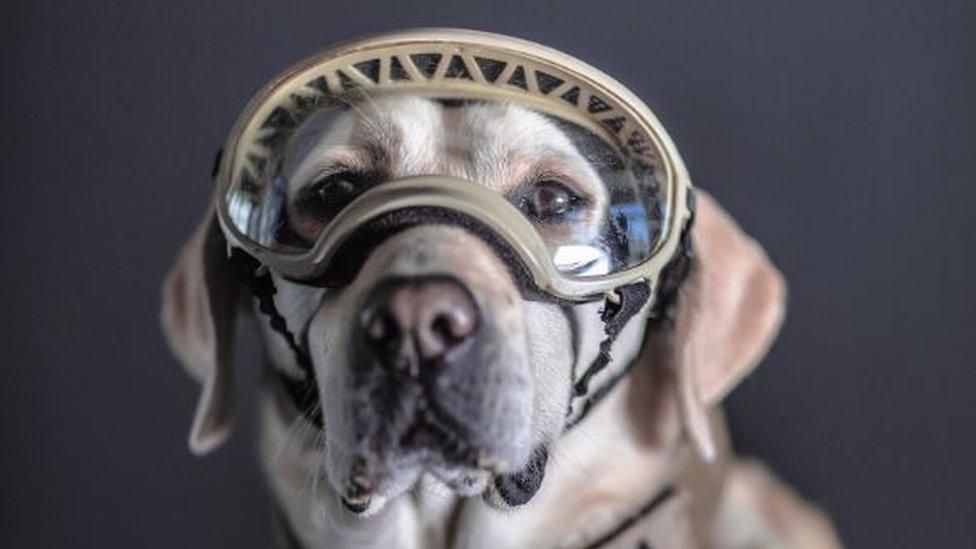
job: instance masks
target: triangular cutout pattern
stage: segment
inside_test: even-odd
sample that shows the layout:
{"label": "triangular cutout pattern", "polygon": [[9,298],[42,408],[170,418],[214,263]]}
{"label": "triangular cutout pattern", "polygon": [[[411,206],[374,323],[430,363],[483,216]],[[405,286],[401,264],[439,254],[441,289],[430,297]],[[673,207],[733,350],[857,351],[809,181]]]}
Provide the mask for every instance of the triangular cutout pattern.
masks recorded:
{"label": "triangular cutout pattern", "polygon": [[528,90],[524,68],[522,66],[518,66],[512,73],[507,82],[509,84],[520,88],[524,90]]}
{"label": "triangular cutout pattern", "polygon": [[319,76],[319,77],[307,83],[306,86],[317,90],[325,94],[329,93],[329,88],[327,83],[327,79],[323,76]]}
{"label": "triangular cutout pattern", "polygon": [[358,87],[357,83],[353,80],[341,70],[337,70],[336,72],[339,78],[341,88],[344,90],[347,90]]}
{"label": "triangular cutout pattern", "polygon": [[621,116],[602,120],[603,124],[607,126],[609,129],[615,133],[619,133],[623,127],[625,123],[625,118]]}
{"label": "triangular cutout pattern", "polygon": [[360,71],[365,76],[375,83],[379,83],[380,67],[380,59],[374,59],[355,64],[354,67]]}
{"label": "triangular cutout pattern", "polygon": [[590,113],[598,113],[608,111],[613,108],[604,101],[595,95],[591,95],[589,99],[588,105],[588,109]]}
{"label": "triangular cutout pattern", "polygon": [[399,58],[394,56],[395,57],[391,57],[390,70],[390,79],[394,81],[406,81],[410,80],[409,74],[400,62]]}
{"label": "triangular cutout pattern", "polygon": [[564,80],[540,71],[536,71],[536,78],[539,86],[539,90],[544,94],[548,94],[564,82]]}
{"label": "triangular cutout pattern", "polygon": [[650,148],[645,139],[636,129],[631,134],[627,141],[627,143],[635,153],[643,154],[649,150]]}
{"label": "triangular cutout pattern", "polygon": [[461,78],[470,80],[474,80],[464,61],[460,56],[454,55],[451,60],[449,65],[445,73],[445,78]]}
{"label": "triangular cutout pattern", "polygon": [[435,73],[443,54],[435,53],[430,53],[428,54],[415,54],[410,56],[411,59],[421,73],[429,78]]}
{"label": "triangular cutout pattern", "polygon": [[475,60],[482,72],[488,82],[495,82],[506,67],[506,63],[498,60],[480,57],[475,57]]}
{"label": "triangular cutout pattern", "polygon": [[287,109],[279,106],[274,109],[265,119],[262,125],[262,129],[272,128],[270,129],[290,128],[294,127],[298,124]]}
{"label": "triangular cutout pattern", "polygon": [[304,112],[317,106],[322,96],[318,94],[311,94],[311,95],[292,93],[290,97],[293,110],[300,112]]}
{"label": "triangular cutout pattern", "polygon": [[579,87],[574,87],[562,94],[561,98],[575,106],[578,104],[580,91]]}

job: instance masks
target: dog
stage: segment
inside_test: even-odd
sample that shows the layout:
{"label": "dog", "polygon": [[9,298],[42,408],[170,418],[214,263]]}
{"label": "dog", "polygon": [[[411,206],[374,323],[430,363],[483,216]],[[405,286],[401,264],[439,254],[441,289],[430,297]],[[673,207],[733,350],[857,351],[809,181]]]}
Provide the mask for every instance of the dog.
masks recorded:
{"label": "dog", "polygon": [[[282,519],[281,543],[304,547],[493,547],[840,547],[827,515],[799,498],[760,463],[733,457],[720,401],[762,359],[783,318],[786,290],[783,278],[764,253],[705,192],[697,190],[696,218],[690,233],[694,260],[663,322],[647,323],[648,305],[619,334],[610,364],[596,379],[610,379],[636,360],[633,371],[575,428],[563,433],[574,365],[587,364],[597,356],[604,334],[599,302],[575,306],[524,299],[504,259],[481,238],[462,228],[429,223],[398,232],[374,248],[349,284],[334,290],[299,284],[272,273],[275,306],[291,333],[304,333],[319,389],[322,430],[316,427],[276,381],[281,373],[298,379],[304,375],[288,345],[253,299],[247,299],[227,264],[227,246],[211,210],[188,241],[163,285],[162,323],[170,345],[189,373],[204,386],[188,444],[199,455],[219,446],[231,432],[234,404],[230,355],[236,315],[254,318],[263,344],[265,371],[261,401],[261,455]],[[600,226],[607,198],[599,174],[586,159],[588,145],[562,124],[526,108],[498,102],[446,102],[415,96],[377,97],[349,109],[309,117],[290,139],[281,170],[287,192],[286,205],[296,239],[312,240],[326,217],[362,190],[392,178],[440,173],[469,180],[534,208],[552,207],[552,189],[521,197],[524,182],[558,180],[580,197],[581,232]],[[564,235],[553,225],[547,241],[580,240],[580,234]],[[428,364],[435,357],[442,361],[436,372]],[[392,374],[376,364],[394,364]]]}

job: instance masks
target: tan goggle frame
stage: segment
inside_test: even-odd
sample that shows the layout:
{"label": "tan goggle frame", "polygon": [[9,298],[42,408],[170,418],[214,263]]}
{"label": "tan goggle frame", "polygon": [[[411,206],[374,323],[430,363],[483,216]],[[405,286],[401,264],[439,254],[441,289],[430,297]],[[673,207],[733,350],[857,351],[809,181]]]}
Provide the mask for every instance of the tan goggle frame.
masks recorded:
{"label": "tan goggle frame", "polygon": [[[259,91],[241,114],[226,143],[218,172],[217,209],[219,221],[230,243],[240,247],[270,269],[290,278],[309,279],[323,272],[337,249],[358,226],[387,212],[410,207],[431,206],[451,209],[478,219],[496,232],[519,254],[539,289],[562,299],[585,300],[642,279],[656,286],[658,275],[677,250],[682,225],[689,215],[687,204],[690,181],[684,165],[670,137],[648,108],[620,83],[583,62],[555,50],[520,39],[476,31],[445,29],[417,29],[374,36],[337,45],[290,68]],[[649,168],[665,190],[667,216],[660,239],[649,258],[637,265],[608,275],[577,277],[558,272],[543,239],[520,211],[500,196],[464,181],[438,176],[412,177],[379,185],[356,199],[324,228],[311,249],[298,253],[273,250],[254,242],[234,224],[228,199],[232,187],[269,178],[274,163],[269,138],[284,125],[301,118],[300,112],[325,97],[400,90],[439,97],[506,100],[519,103],[588,128],[616,149],[626,161]]]}

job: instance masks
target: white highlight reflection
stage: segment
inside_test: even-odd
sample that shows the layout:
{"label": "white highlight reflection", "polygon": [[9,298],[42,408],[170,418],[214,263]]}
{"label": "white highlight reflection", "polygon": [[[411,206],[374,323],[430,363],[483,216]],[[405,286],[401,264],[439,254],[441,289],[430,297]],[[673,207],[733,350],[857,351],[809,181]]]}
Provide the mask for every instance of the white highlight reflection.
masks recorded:
{"label": "white highlight reflection", "polygon": [[582,277],[603,275],[608,273],[610,264],[609,258],[603,249],[588,245],[564,245],[558,247],[554,253],[553,260],[556,267],[560,272]]}

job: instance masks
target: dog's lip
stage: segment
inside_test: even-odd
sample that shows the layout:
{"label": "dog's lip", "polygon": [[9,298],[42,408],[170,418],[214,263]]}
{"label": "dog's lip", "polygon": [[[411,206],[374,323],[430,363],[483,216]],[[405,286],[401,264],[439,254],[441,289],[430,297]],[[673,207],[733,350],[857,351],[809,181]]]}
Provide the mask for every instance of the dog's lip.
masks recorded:
{"label": "dog's lip", "polygon": [[372,500],[371,496],[352,497],[345,495],[341,497],[341,502],[346,509],[355,514],[362,514],[368,510]]}
{"label": "dog's lip", "polygon": [[355,512],[362,512],[355,509],[368,507],[370,496],[374,489],[375,483],[375,475],[372,471],[368,460],[362,456],[358,456],[353,461],[342,497],[343,503],[346,507]]}
{"label": "dog's lip", "polygon": [[413,451],[435,451],[441,453],[445,459],[463,464],[476,463],[478,452],[468,443],[462,433],[462,428],[459,423],[442,411],[435,401],[422,397],[412,420],[399,436],[397,443],[400,450]]}
{"label": "dog's lip", "polygon": [[399,417],[392,417],[384,422],[384,427],[359,441],[358,464],[354,465],[350,474],[355,470],[362,472],[373,468],[362,465],[367,462],[373,464],[396,462],[398,466],[427,465],[431,463],[473,470],[485,470],[493,473],[506,470],[507,463],[500,457],[494,455],[489,449],[471,441],[466,423],[456,418],[438,403],[434,390],[412,392],[415,402],[406,409],[399,409]]}
{"label": "dog's lip", "polygon": [[[365,517],[377,512],[388,498],[415,488],[424,474],[432,476],[461,497],[475,496],[487,490],[497,476],[511,472],[512,466],[505,457],[469,440],[464,422],[455,419],[448,411],[440,408],[435,391],[418,391],[411,393],[416,400],[407,413],[386,424],[386,428],[359,440],[351,455],[352,461],[346,476],[335,488],[342,507],[354,515]],[[411,383],[420,388],[426,379],[412,379]],[[405,476],[412,478],[408,484],[396,480]]]}
{"label": "dog's lip", "polygon": [[[473,497],[485,494],[498,477],[494,474],[486,470],[477,470],[467,469],[459,471],[453,471],[427,467],[423,472],[438,480],[442,485],[451,490],[460,497]],[[380,490],[364,492],[348,491],[340,495],[338,499],[344,509],[352,514],[363,518],[371,516],[382,510],[388,502],[398,494],[417,489],[422,483],[423,475],[418,475],[417,479],[408,485],[403,485],[401,489],[388,492]]]}
{"label": "dog's lip", "polygon": [[[404,454],[404,458],[384,467],[367,467],[366,463],[375,463],[375,460],[357,457],[340,493],[340,499],[343,506],[353,514],[366,516],[376,511],[381,502],[386,500],[390,495],[382,480],[393,471],[411,468],[425,474],[430,474],[459,494],[465,496],[475,495],[484,491],[495,478],[507,470],[502,461],[484,450],[478,450],[473,463],[458,463],[445,460],[443,455],[436,451],[425,450]],[[420,474],[416,478],[406,490],[414,488],[419,482]],[[405,487],[400,487],[396,492],[400,491]]]}

